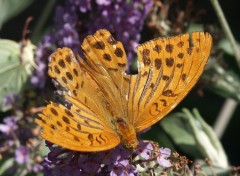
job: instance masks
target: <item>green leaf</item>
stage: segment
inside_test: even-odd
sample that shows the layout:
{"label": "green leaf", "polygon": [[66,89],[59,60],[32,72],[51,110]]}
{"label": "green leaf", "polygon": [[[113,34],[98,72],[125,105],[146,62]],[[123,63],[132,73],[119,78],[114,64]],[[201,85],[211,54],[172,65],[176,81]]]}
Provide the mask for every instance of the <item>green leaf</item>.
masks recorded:
{"label": "green leaf", "polygon": [[212,166],[212,168],[208,165],[207,164],[203,164],[202,166],[201,164],[201,170],[208,176],[216,176],[214,175],[220,176],[224,176],[231,175],[230,169],[224,169],[220,167],[214,166]]}
{"label": "green leaf", "polygon": [[34,0],[0,0],[0,29],[4,22],[6,22],[6,21],[14,16],[15,16],[28,7],[33,1]]}
{"label": "green leaf", "polygon": [[227,70],[220,65],[216,60],[217,59],[211,58],[208,63],[207,68],[201,78],[203,78],[201,79],[209,84],[205,84],[207,88],[213,92],[218,94],[223,97],[228,98],[232,98],[239,102],[240,102],[240,78],[238,74],[239,73],[234,72],[236,71],[230,68],[232,67],[230,65],[228,70]]}
{"label": "green leaf", "polygon": [[46,156],[50,151],[48,147],[46,145],[45,140],[41,139],[41,151],[40,152],[41,156]]}
{"label": "green leaf", "polygon": [[189,26],[187,30],[188,34],[189,33],[200,31],[200,32],[204,31],[204,28],[202,24],[199,24],[191,22],[189,25]]}
{"label": "green leaf", "polygon": [[183,151],[187,154],[196,157],[194,158],[199,158],[203,157],[196,146],[197,146],[197,143],[192,134],[192,132],[190,128],[189,127],[189,122],[188,120],[183,113],[174,113],[163,119],[159,124],[168,135],[174,143],[179,149]]}
{"label": "green leaf", "polygon": [[33,66],[35,66],[34,61],[34,52],[35,46],[30,43],[32,42],[28,41],[25,47],[13,41],[0,39],[0,78],[1,82],[0,87],[0,111],[5,111],[9,109],[11,107],[7,107],[3,105],[3,98],[7,95],[11,93],[17,94],[20,93],[27,80],[29,75],[31,75]]}
{"label": "green leaf", "polygon": [[[230,42],[227,38],[223,38],[223,40],[222,38],[218,45],[218,47],[228,54],[230,55],[234,55],[234,54],[231,43]],[[240,51],[240,44],[237,44],[239,49]]]}
{"label": "green leaf", "polygon": [[[177,150],[176,149],[174,144],[172,140],[170,139],[168,134],[161,128],[160,128],[158,124],[154,125],[153,125],[150,130],[145,133],[142,133],[141,135],[141,139],[151,140],[154,141],[158,142],[160,147],[165,147],[169,148],[173,151]],[[165,120],[164,118],[162,121]]]}
{"label": "green leaf", "polygon": [[[202,159],[209,158],[212,163],[216,166],[220,167],[224,169],[228,168],[228,164],[227,157],[221,144],[219,140],[215,134],[213,130],[203,119],[195,108],[192,113],[188,109],[183,109],[183,112],[174,113],[163,119],[159,124],[163,130],[169,137],[177,147],[179,151],[183,152],[189,156],[195,159]],[[155,132],[156,134],[161,132]]]}
{"label": "green leaf", "polygon": [[136,56],[131,63],[130,68],[131,72],[133,73],[137,73],[138,71],[138,64]]}
{"label": "green leaf", "polygon": [[5,172],[14,165],[14,160],[15,162],[14,158],[10,158],[5,161],[6,162],[1,163],[0,168],[0,175],[4,175]]}
{"label": "green leaf", "polygon": [[210,159],[210,160],[213,164],[213,165],[226,169],[228,168],[228,162],[226,154],[218,138],[212,128],[212,127],[207,124],[203,119],[197,110],[198,109],[193,109],[193,110],[192,114],[188,109],[183,109],[184,116],[188,119],[189,123],[188,124],[193,136],[197,143],[198,150],[201,152],[204,157]]}

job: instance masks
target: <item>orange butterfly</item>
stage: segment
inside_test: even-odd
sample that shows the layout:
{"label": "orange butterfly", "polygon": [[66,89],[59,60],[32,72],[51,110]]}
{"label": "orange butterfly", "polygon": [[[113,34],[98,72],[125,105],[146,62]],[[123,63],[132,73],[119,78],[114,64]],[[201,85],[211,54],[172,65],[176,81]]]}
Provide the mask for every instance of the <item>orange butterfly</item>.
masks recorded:
{"label": "orange butterfly", "polygon": [[212,38],[209,33],[197,32],[191,34],[191,47],[189,40],[189,35],[186,34],[170,38],[158,38],[147,42],[137,47],[138,61],[138,75],[127,75],[125,71],[127,63],[127,57],[121,42],[115,40],[107,30],[98,30],[94,35],[86,37],[81,47],[85,57],[82,59],[79,55],[75,56],[70,48],[65,48],[59,49],[51,55],[51,60],[49,64],[49,75],[59,83],[65,90],[63,94],[65,99],[72,105],[68,107],[58,103],[50,102],[36,120],[39,125],[43,127],[42,137],[51,142],[68,149],[79,151],[93,152],[107,150],[113,148],[121,143],[129,150],[135,150],[138,145],[136,134],[154,124],[168,114],[187,94],[196,83],[203,71],[209,56],[212,43]]}

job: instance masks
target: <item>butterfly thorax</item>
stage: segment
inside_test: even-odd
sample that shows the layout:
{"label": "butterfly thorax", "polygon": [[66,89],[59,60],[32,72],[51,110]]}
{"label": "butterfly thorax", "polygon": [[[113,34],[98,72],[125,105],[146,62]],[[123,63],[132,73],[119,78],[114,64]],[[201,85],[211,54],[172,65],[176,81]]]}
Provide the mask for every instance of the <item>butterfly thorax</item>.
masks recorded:
{"label": "butterfly thorax", "polygon": [[132,124],[126,122],[125,120],[121,118],[117,118],[116,121],[116,123],[117,131],[121,139],[121,141],[125,148],[130,151],[134,151],[138,145],[139,143],[136,136],[136,132]]}

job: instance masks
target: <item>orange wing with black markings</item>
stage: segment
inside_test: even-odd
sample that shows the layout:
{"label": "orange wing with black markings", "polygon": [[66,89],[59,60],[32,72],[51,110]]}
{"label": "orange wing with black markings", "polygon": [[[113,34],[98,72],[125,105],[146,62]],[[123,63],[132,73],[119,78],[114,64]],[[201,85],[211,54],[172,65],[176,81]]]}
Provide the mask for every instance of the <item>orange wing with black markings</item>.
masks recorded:
{"label": "orange wing with black markings", "polygon": [[107,30],[99,30],[93,35],[86,37],[81,47],[84,54],[84,59],[74,55],[71,49],[67,48],[58,49],[57,52],[51,55],[51,60],[49,64],[49,75],[63,87],[63,96],[71,106],[65,106],[61,104],[50,102],[36,120],[39,125],[43,127],[42,136],[53,143],[72,150],[93,152],[107,150],[115,147],[121,142],[129,149],[135,149],[138,144],[136,133],[137,133],[149,127],[164,117],[184,98],[196,83],[202,73],[207,62],[212,44],[212,38],[208,33],[198,32],[193,33],[191,37],[187,34],[169,38],[158,38],[147,42],[141,45],[137,48],[138,58],[138,75],[127,75],[125,72],[127,61],[126,54],[121,42],[115,40]]}

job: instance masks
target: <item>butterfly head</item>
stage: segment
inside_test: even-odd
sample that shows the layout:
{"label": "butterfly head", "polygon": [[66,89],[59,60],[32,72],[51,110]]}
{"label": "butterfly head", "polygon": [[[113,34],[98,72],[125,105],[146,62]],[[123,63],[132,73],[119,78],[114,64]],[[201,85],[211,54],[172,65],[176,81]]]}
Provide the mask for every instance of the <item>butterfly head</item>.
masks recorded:
{"label": "butterfly head", "polygon": [[138,140],[136,139],[132,139],[134,140],[123,142],[124,149],[125,148],[129,151],[135,151],[137,147],[139,144]]}

